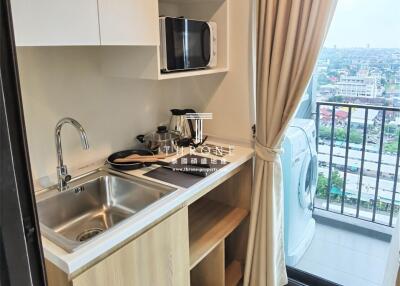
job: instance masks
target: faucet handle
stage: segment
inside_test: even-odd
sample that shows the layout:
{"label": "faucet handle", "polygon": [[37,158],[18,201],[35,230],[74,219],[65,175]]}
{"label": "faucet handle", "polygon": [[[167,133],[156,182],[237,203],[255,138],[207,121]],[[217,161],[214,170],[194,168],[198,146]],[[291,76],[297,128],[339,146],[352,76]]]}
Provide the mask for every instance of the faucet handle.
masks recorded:
{"label": "faucet handle", "polygon": [[72,179],[71,175],[68,174],[67,166],[65,165],[63,165],[57,168],[59,181],[59,187],[61,188],[65,187],[66,183],[70,181]]}
{"label": "faucet handle", "polygon": [[63,166],[58,166],[57,168],[58,174],[63,176],[68,175],[67,165],[66,167],[66,165],[61,165]]}
{"label": "faucet handle", "polygon": [[63,176],[63,180],[66,182],[68,182],[72,179],[71,175],[67,174]]}

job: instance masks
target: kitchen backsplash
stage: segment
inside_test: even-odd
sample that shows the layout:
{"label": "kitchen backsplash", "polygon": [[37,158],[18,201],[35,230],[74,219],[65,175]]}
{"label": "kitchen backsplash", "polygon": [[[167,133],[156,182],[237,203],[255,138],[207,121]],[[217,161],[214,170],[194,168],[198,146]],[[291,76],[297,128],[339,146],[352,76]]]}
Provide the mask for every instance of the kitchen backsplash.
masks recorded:
{"label": "kitchen backsplash", "polygon": [[18,57],[22,94],[30,155],[34,179],[54,174],[57,166],[55,146],[54,129],[59,119],[67,116],[78,120],[84,127],[88,135],[90,149],[86,151],[82,150],[78,134],[74,128],[65,125],[62,131],[62,140],[65,162],[69,168],[77,168],[96,161],[115,151],[132,147],[136,144],[135,135],[152,131],[159,123],[168,122],[170,115],[169,109],[190,107],[202,111],[212,93],[206,92],[202,94],[193,92],[190,96],[182,93],[181,80],[158,81],[129,79],[106,77],[101,74],[100,47],[92,47],[40,48],[18,48]]}

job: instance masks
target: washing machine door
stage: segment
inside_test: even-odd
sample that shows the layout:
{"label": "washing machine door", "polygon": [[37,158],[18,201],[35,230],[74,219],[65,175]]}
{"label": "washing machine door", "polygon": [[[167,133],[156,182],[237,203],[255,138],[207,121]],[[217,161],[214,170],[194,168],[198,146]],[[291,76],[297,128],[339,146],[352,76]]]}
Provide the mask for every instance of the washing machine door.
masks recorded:
{"label": "washing machine door", "polygon": [[317,179],[317,158],[316,154],[311,154],[307,152],[304,158],[300,174],[298,194],[300,206],[305,209],[313,210],[313,206],[314,196],[316,191]]}

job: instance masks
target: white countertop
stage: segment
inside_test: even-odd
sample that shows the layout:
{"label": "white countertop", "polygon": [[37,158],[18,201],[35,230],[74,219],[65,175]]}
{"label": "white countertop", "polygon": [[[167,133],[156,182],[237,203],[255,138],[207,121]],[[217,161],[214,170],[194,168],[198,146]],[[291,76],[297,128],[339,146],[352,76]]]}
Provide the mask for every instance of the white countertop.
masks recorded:
{"label": "white countertop", "polygon": [[[127,171],[125,173],[148,180],[175,187],[177,190],[165,197],[161,199],[110,229],[89,241],[73,252],[69,253],[42,236],[43,247],[45,258],[61,269],[71,278],[76,276],[95,263],[111,253],[116,249],[145,231],[150,227],[168,216],[177,210],[184,207],[205,194],[204,191],[239,167],[244,163],[253,157],[254,150],[248,147],[234,146],[232,154],[228,155],[223,158],[230,163],[211,174],[189,188],[185,189],[143,175],[145,173],[157,167],[158,166],[152,166],[132,171]],[[208,154],[200,154],[204,156],[216,159],[221,159],[221,158]],[[227,147],[228,145],[215,142],[206,142],[208,143]],[[172,161],[176,156],[168,158],[166,161]],[[184,151],[189,154],[189,149]]]}

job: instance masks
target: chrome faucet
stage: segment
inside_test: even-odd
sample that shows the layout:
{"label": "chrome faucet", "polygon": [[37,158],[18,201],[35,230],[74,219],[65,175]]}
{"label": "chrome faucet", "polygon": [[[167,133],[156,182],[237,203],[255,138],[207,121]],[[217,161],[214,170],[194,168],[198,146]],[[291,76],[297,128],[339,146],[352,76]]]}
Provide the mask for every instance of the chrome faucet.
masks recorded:
{"label": "chrome faucet", "polygon": [[63,163],[63,156],[61,142],[61,130],[63,125],[68,123],[72,125],[77,129],[80,134],[81,141],[82,145],[85,150],[89,149],[89,145],[86,133],[84,129],[79,122],[71,118],[62,118],[57,124],[55,130],[55,139],[58,163],[57,169],[58,183],[58,189],[60,192],[68,189],[68,183],[71,179],[71,175],[68,174],[67,166]]}

